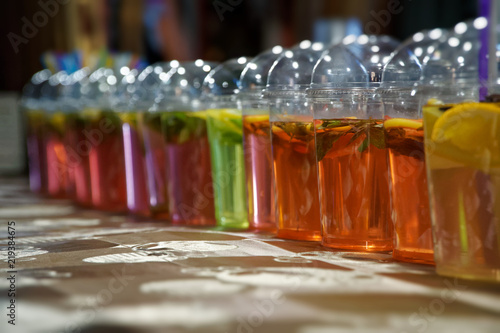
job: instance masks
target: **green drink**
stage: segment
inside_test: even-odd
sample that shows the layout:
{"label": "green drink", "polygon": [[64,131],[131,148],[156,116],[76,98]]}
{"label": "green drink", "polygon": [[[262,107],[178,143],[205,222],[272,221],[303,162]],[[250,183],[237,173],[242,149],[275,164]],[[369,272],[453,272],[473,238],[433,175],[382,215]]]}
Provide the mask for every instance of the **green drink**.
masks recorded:
{"label": "green drink", "polygon": [[234,109],[211,109],[207,111],[207,121],[209,142],[210,146],[214,192],[215,214],[218,225],[227,228],[238,228],[245,229],[249,226],[247,215],[244,160],[243,148],[242,125],[242,118],[241,111]]}

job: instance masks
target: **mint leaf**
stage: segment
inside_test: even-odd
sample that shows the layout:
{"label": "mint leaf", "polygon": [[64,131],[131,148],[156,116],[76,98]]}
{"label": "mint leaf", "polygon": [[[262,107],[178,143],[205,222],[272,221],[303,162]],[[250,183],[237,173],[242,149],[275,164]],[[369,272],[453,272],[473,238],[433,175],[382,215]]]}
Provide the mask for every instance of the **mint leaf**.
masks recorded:
{"label": "mint leaf", "polygon": [[362,153],[367,149],[369,145],[369,141],[368,137],[366,138],[365,138],[361,145],[358,147],[358,151],[361,153]]}

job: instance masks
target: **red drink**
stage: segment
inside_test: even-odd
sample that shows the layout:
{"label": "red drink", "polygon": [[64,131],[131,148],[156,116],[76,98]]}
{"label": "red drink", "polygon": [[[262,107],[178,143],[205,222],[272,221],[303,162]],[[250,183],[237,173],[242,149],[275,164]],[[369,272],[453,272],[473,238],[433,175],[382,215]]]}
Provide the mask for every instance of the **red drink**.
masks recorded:
{"label": "red drink", "polygon": [[122,127],[124,150],[127,194],[127,205],[130,212],[138,215],[147,216],[151,215],[149,204],[149,196],[147,188],[146,175],[146,159],[144,151],[144,145],[142,135],[137,122],[137,113],[133,112],[120,113],[123,122]]}
{"label": "red drink", "polygon": [[323,245],[330,247],[350,250],[369,251],[391,251],[393,246],[393,226],[391,218],[391,204],[389,190],[388,165],[384,134],[381,120],[330,119],[330,120],[316,120],[316,140],[320,185],[321,213],[324,231],[323,236]]}
{"label": "red drink", "polygon": [[74,181],[74,200],[80,205],[86,207],[90,207],[92,203],[90,179],[89,154],[91,149],[91,144],[84,134],[85,132],[85,122],[83,117],[77,113],[66,115],[66,124],[65,146],[68,159],[68,164],[73,173]]}
{"label": "red drink", "polygon": [[414,120],[393,118],[385,121],[386,144],[388,148],[392,182],[393,215],[396,235],[394,244],[393,257],[399,260],[412,262],[434,264],[434,256],[427,183],[427,177],[425,167],[424,140],[424,132],[421,120]]}
{"label": "red drink", "polygon": [[44,136],[44,140],[46,161],[47,183],[47,191],[50,196],[58,198],[64,198],[68,196],[66,192],[69,185],[69,170],[67,161],[67,157],[64,145],[64,134],[65,130],[64,123],[64,115],[60,113],[56,113],[47,116],[48,118],[45,129]]}
{"label": "red drink", "polygon": [[275,206],[272,166],[272,159],[269,117],[268,115],[260,116],[249,115],[243,117],[243,134],[245,158],[245,164],[247,188],[248,206],[248,219],[251,230],[275,232],[276,230],[274,204]]}
{"label": "red drink", "polygon": [[159,219],[170,219],[168,198],[167,185],[167,160],[164,140],[161,130],[161,113],[156,113],[145,112],[138,114],[138,122],[142,132],[144,143],[146,167],[146,179],[149,196],[149,204],[152,216]]}
{"label": "red drink", "polygon": [[167,155],[167,179],[169,194],[170,212],[174,223],[193,225],[216,225],[213,197],[213,187],[210,154],[205,116],[205,112],[163,112],[162,117],[162,123]]}
{"label": "red drink", "polygon": [[318,184],[316,162],[315,140],[313,122],[272,122],[272,147],[274,167],[277,229],[277,236],[281,238],[317,241],[321,240],[321,231],[319,209]]}
{"label": "red drink", "polygon": [[91,144],[89,159],[92,203],[95,208],[107,211],[120,212],[125,211],[127,207],[127,201],[123,139],[121,128],[121,122],[117,114],[112,111],[92,111],[86,115],[87,117],[87,123],[85,131],[85,135]]}

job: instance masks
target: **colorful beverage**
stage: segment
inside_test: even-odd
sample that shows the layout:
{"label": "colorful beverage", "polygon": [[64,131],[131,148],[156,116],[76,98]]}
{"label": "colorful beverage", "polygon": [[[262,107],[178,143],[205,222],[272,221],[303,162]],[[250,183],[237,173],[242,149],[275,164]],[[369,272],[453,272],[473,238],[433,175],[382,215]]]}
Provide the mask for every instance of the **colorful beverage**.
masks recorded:
{"label": "colorful beverage", "polygon": [[164,135],[167,158],[167,178],[169,197],[170,211],[173,223],[192,225],[216,225],[214,206],[212,172],[210,163],[210,150],[208,141],[206,117],[205,112],[163,112],[162,117],[162,127]]}
{"label": "colorful beverage", "polygon": [[248,115],[243,117],[243,131],[246,177],[246,182],[248,205],[248,217],[250,230],[274,232],[276,231],[274,203],[275,205],[272,166],[273,165],[271,147],[269,115]]}
{"label": "colorful beverage", "polygon": [[152,216],[158,219],[170,219],[168,195],[167,168],[167,159],[165,145],[161,127],[161,113],[154,112],[139,112],[137,118],[139,126],[142,130],[144,145],[146,172],[146,182],[149,195],[149,205]]}
{"label": "colorful beverage", "polygon": [[242,118],[241,112],[235,109],[212,109],[207,111],[207,125],[210,148],[214,194],[215,215],[218,225],[227,228],[235,228],[244,229],[248,228],[248,218],[246,203],[245,174],[243,147]]}
{"label": "colorful beverage", "polygon": [[384,125],[386,140],[386,144],[389,154],[389,162],[391,173],[392,188],[391,192],[393,207],[393,219],[395,230],[393,256],[396,260],[430,264],[434,264],[434,256],[427,184],[427,177],[425,168],[424,135],[422,120],[416,120],[396,118],[385,120]]}
{"label": "colorful beverage", "polygon": [[129,212],[137,215],[146,216],[150,216],[149,201],[149,196],[147,188],[146,173],[146,159],[142,134],[137,121],[137,112],[121,112],[119,114],[122,121],[122,127],[125,167],[127,198],[127,205]]}
{"label": "colorful beverage", "polygon": [[65,126],[65,115],[57,111],[57,113],[47,115],[46,127],[44,133],[44,141],[46,161],[47,183],[47,191],[50,196],[57,198],[63,198],[67,197],[67,188],[71,186],[70,183],[69,169],[66,151],[64,146]]}
{"label": "colorful beverage", "polygon": [[29,182],[31,191],[39,193],[47,193],[47,181],[46,174],[47,176],[46,165],[47,165],[46,158],[44,140],[44,128],[46,120],[43,111],[35,110],[27,110],[26,113],[27,118],[26,137],[29,166]]}
{"label": "colorful beverage", "polygon": [[500,282],[500,106],[496,103],[465,103],[456,105],[432,105],[424,107],[425,147],[429,186],[430,204],[435,246],[435,260],[438,274],[447,276]]}
{"label": "colorful beverage", "polygon": [[74,192],[72,197],[76,202],[78,204],[85,207],[90,207],[92,203],[90,180],[90,174],[89,157],[91,146],[89,140],[85,135],[85,118],[79,113],[71,113],[66,115],[65,120],[65,124],[66,130],[64,142],[68,159],[68,167],[72,172],[74,179]]}
{"label": "colorful beverage", "polygon": [[277,233],[278,238],[315,241],[321,240],[321,231],[318,190],[314,128],[312,121],[300,122],[271,122],[272,133],[271,134],[274,173]]}
{"label": "colorful beverage", "polygon": [[122,134],[121,121],[117,113],[112,111],[88,110],[85,111],[86,127],[84,134],[91,146],[89,156],[90,180],[92,200],[92,204],[95,208],[107,211],[118,212],[126,211],[127,207],[126,177],[123,138]]}
{"label": "colorful beverage", "polygon": [[383,125],[382,120],[340,119],[315,120],[318,169],[320,189],[321,211],[323,230],[323,245],[335,248],[360,251],[391,251],[393,246],[393,226],[391,216],[391,203],[389,191],[388,164]]}

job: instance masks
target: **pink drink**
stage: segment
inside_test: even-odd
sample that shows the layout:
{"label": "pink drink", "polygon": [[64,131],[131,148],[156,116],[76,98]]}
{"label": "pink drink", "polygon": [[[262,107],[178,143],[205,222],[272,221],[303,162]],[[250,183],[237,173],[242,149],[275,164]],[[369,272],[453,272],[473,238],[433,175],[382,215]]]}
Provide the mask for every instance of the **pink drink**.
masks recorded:
{"label": "pink drink", "polygon": [[137,124],[136,113],[121,113],[123,123],[122,127],[124,148],[125,168],[126,177],[127,199],[127,205],[130,212],[138,215],[147,216],[151,215],[149,207],[149,196],[147,188],[146,173],[146,159],[143,146],[142,134],[139,130]]}
{"label": "pink drink", "polygon": [[167,112],[162,114],[162,119],[167,155],[167,172],[171,215],[174,223],[193,225],[216,225],[213,197],[213,189],[210,154],[206,125],[206,121],[196,112]]}
{"label": "pink drink", "polygon": [[245,157],[245,164],[247,188],[248,206],[248,218],[251,230],[275,232],[276,230],[274,206],[274,190],[272,168],[272,162],[270,133],[269,116],[243,116],[243,134]]}
{"label": "pink drink", "polygon": [[115,112],[109,111],[101,111],[97,116],[93,115],[89,120],[86,127],[85,134],[91,144],[89,158],[91,191],[92,197],[92,203],[95,208],[107,211],[118,212],[126,211],[127,205],[127,200],[123,140],[121,128],[121,122]]}

